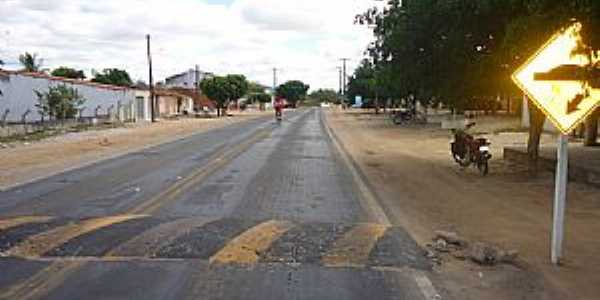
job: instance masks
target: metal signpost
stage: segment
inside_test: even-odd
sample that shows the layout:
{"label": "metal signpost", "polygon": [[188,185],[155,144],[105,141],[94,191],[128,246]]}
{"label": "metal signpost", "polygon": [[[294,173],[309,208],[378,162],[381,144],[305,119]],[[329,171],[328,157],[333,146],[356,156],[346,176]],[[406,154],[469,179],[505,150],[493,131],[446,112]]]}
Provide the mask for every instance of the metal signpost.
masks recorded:
{"label": "metal signpost", "polygon": [[587,49],[583,45],[580,32],[582,27],[581,23],[574,23],[554,36],[531,58],[513,75],[513,80],[545,115],[561,132],[558,145],[557,154],[556,185],[554,204],[551,250],[551,262],[559,265],[562,255],[562,244],[564,236],[564,222],[568,175],[568,134],[583,122],[600,104],[600,88],[597,77],[600,73],[597,66],[600,62],[599,53],[595,53],[591,49],[589,53],[579,53],[576,49]]}

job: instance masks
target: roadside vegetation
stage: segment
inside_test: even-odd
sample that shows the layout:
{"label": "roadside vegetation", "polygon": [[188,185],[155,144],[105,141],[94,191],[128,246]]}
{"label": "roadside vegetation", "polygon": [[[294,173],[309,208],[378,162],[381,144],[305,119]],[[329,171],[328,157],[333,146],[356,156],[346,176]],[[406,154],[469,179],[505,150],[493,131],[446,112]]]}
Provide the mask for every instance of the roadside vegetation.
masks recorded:
{"label": "roadside vegetation", "polygon": [[[373,8],[356,17],[356,23],[372,27],[376,38],[367,49],[368,59],[364,60],[349,81],[348,92],[351,100],[355,94],[374,100],[377,107],[388,100],[413,99],[425,105],[441,104],[457,112],[494,105],[497,101],[508,101],[523,95],[511,81],[510,75],[521,65],[555,32],[564,28],[575,20],[583,23],[584,43],[595,49],[600,47],[600,2],[595,0],[570,1],[566,0],[541,0],[537,1],[503,0],[427,0],[409,1],[389,0],[385,9]],[[543,130],[544,116],[535,105],[529,104],[531,124],[528,151],[532,167],[537,165],[540,137]],[[598,118],[598,114],[588,120],[586,144],[591,144],[597,140],[597,128],[590,124],[597,124]],[[581,49],[587,53],[591,49]]]}

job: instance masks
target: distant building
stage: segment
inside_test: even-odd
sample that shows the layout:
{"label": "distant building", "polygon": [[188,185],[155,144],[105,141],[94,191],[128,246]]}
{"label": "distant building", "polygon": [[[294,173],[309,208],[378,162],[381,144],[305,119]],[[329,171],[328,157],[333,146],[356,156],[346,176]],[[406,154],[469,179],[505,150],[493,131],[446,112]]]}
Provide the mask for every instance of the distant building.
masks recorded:
{"label": "distant building", "polygon": [[204,80],[204,79],[213,77],[214,75],[211,73],[198,70],[191,69],[185,72],[171,76],[165,79],[165,84],[163,85],[167,88],[180,88],[193,89],[197,87],[195,86]]}

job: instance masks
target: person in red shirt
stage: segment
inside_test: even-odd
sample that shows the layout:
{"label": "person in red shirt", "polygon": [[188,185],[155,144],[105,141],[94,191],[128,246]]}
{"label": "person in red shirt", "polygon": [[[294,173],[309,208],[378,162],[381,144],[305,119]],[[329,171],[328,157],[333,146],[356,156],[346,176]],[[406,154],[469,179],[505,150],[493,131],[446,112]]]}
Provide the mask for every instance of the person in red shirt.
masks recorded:
{"label": "person in red shirt", "polygon": [[276,115],[276,119],[281,122],[283,110],[285,105],[285,102],[283,98],[281,97],[276,97],[275,101],[274,102],[274,107]]}

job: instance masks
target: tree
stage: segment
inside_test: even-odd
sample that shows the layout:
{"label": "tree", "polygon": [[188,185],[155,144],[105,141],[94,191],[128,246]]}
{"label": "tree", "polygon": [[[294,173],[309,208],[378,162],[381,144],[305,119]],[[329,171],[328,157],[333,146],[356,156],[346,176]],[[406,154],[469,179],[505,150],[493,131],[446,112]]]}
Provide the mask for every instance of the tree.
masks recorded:
{"label": "tree", "polygon": [[340,96],[335,90],[331,89],[320,89],[318,90],[313,92],[309,95],[309,99],[310,98],[317,102],[322,103],[331,103],[340,104],[341,102]]}
{"label": "tree", "polygon": [[[383,85],[383,92],[392,97],[405,98],[411,95],[423,102],[438,101],[457,111],[495,107],[495,99],[499,96],[507,98],[523,95],[511,81],[510,74],[529,57],[556,31],[570,24],[573,18],[584,24],[583,43],[597,50],[600,46],[600,1],[588,0],[575,1],[569,0],[538,0],[534,1],[510,0],[389,0],[385,9],[370,9],[356,18],[356,23],[374,26],[375,40],[367,50],[375,69],[376,93],[382,92],[379,88]],[[536,122],[543,118],[538,110],[532,110],[532,125],[531,135],[541,134],[543,122]],[[535,160],[540,136],[532,136],[530,140],[530,157]],[[580,49],[588,53],[590,49]]]}
{"label": "tree", "polygon": [[25,53],[19,56],[19,61],[22,65],[23,67],[23,71],[30,72],[40,72],[43,64],[43,60],[39,59],[37,54],[36,53],[32,54],[28,52]]}
{"label": "tree", "polygon": [[226,78],[231,88],[230,95],[230,100],[234,101],[237,107],[237,101],[241,98],[247,94],[249,87],[249,83],[244,75],[227,75]]}
{"label": "tree", "polygon": [[200,87],[203,93],[209,98],[213,100],[217,103],[217,114],[220,118],[222,110],[226,109],[229,102],[233,93],[233,88],[230,83],[230,82],[226,77],[218,76],[213,76],[215,77],[205,79],[200,83]]}
{"label": "tree", "polygon": [[38,111],[42,117],[42,121],[47,116],[54,119],[64,120],[74,118],[77,114],[81,106],[86,100],[79,93],[77,89],[70,87],[64,84],[54,87],[50,87],[47,92],[34,91],[38,98],[38,103],[34,106],[38,107]]}
{"label": "tree", "polygon": [[271,95],[268,94],[263,91],[264,92],[258,92],[250,94],[249,94],[248,98],[252,103],[256,103],[256,102],[260,103],[260,110],[265,110],[265,104],[271,102]]}
{"label": "tree", "polygon": [[127,71],[114,68],[109,69],[105,69],[100,73],[94,74],[93,82],[104,84],[122,86],[131,86],[133,83],[130,76]]}
{"label": "tree", "polygon": [[52,76],[59,77],[74,79],[80,79],[82,80],[86,78],[85,73],[81,70],[77,70],[72,68],[66,67],[63,66],[53,70],[51,73]]}
{"label": "tree", "polygon": [[310,86],[305,84],[301,81],[296,80],[292,80],[285,83],[276,88],[276,95],[285,98],[293,107],[297,107],[297,102],[305,98],[310,87]]}

